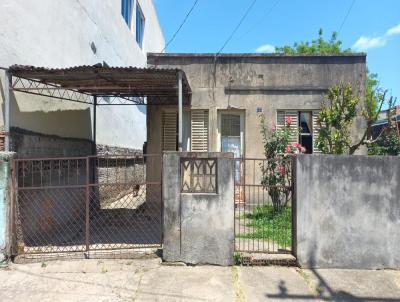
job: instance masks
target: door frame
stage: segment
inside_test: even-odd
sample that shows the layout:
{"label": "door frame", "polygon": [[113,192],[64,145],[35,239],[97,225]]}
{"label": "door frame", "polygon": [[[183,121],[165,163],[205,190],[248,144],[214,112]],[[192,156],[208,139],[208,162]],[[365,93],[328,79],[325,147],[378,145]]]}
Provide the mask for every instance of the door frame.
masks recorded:
{"label": "door frame", "polygon": [[239,157],[245,157],[245,110],[239,110],[241,109],[236,110],[228,109],[218,109],[217,112],[217,143],[216,141],[217,152],[221,152],[221,124],[222,120],[221,115],[226,114],[236,115],[240,116],[240,150],[241,156]]}

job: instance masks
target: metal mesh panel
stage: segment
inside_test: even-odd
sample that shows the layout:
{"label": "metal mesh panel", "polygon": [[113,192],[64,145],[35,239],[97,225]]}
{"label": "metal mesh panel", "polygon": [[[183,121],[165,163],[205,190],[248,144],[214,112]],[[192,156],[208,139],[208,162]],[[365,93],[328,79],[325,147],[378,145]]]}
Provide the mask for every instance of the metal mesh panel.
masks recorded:
{"label": "metal mesh panel", "polygon": [[85,188],[54,188],[36,189],[25,189],[19,190],[17,210],[18,216],[18,253],[40,253],[70,251],[83,251],[85,248]]}
{"label": "metal mesh panel", "polygon": [[[235,175],[241,175],[235,178],[235,250],[238,252],[259,253],[291,253],[292,249],[292,219],[293,197],[291,184],[280,187],[279,194],[282,201],[281,203],[274,202],[272,196],[274,187],[266,185],[262,183],[263,175],[263,169],[267,163],[265,159],[249,158],[237,158],[235,165]],[[289,173],[291,173],[291,161],[287,167]]]}
{"label": "metal mesh panel", "polygon": [[95,250],[117,250],[147,247],[160,247],[162,242],[161,163],[161,155],[124,157],[118,156],[48,159],[16,159],[17,183],[17,198],[15,224],[17,232],[16,254],[76,252]]}

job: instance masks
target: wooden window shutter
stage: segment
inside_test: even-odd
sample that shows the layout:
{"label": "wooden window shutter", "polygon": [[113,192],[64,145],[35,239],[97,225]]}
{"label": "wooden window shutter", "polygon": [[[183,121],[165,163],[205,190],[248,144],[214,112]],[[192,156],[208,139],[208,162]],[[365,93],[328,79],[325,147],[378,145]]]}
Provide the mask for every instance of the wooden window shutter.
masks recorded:
{"label": "wooden window shutter", "polygon": [[177,151],[177,113],[175,112],[164,112],[163,115],[163,138],[162,142],[163,146],[162,147],[163,151]]}
{"label": "wooden window shutter", "polygon": [[5,151],[5,132],[0,132],[0,151]]}
{"label": "wooden window shutter", "polygon": [[191,150],[194,152],[199,152],[208,151],[208,110],[192,110],[191,113]]}
{"label": "wooden window shutter", "polygon": [[290,117],[292,118],[292,122],[290,128],[291,128],[291,132],[290,143],[297,143],[298,141],[299,134],[298,127],[298,111],[292,110],[278,110],[277,113],[277,129],[279,129],[283,127],[285,123],[286,118]]}
{"label": "wooden window shutter", "polygon": [[312,114],[312,125],[313,143],[313,153],[321,153],[321,150],[317,147],[316,142],[319,135],[320,126],[319,128],[318,121],[319,111],[313,111]]}

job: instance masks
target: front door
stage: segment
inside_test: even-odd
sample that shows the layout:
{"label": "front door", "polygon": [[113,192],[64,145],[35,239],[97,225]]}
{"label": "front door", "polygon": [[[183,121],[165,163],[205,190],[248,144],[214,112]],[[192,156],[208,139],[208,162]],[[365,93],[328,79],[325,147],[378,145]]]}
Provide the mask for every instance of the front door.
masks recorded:
{"label": "front door", "polygon": [[238,185],[241,183],[242,174],[241,171],[241,160],[239,159],[243,157],[244,120],[244,116],[243,112],[237,111],[220,111],[219,119],[220,152],[233,152],[235,159],[235,184]]}

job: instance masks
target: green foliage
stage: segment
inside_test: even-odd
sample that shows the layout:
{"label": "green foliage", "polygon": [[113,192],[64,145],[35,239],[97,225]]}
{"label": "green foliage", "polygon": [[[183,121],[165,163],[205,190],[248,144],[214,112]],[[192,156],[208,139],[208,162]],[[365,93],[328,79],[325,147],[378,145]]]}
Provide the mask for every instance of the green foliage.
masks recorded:
{"label": "green foliage", "polygon": [[235,252],[234,255],[234,262],[236,265],[240,265],[241,263],[241,256],[239,252]]}
{"label": "green foliage", "polygon": [[259,239],[270,239],[284,248],[291,246],[292,228],[292,216],[290,207],[281,207],[277,208],[272,205],[267,204],[256,207],[252,212],[244,214],[244,218],[249,219],[249,223],[245,226],[251,227],[253,231],[251,232],[240,234],[240,238]]}
{"label": "green foliage", "polygon": [[399,136],[396,132],[398,130],[392,127],[390,127],[392,128],[383,135],[381,135],[377,141],[368,146],[368,154],[371,155],[389,155],[393,156],[400,155],[400,143]]}
{"label": "green foliage", "polygon": [[[351,146],[350,129],[348,125],[351,124],[355,116],[350,121],[345,119],[339,123],[341,112],[346,109],[345,107],[353,107],[352,101],[344,107],[338,102],[337,101],[338,108],[331,108],[331,112],[326,111],[321,118],[322,120],[326,119],[329,123],[336,124],[338,128],[334,126],[329,127],[329,124],[322,128],[322,138],[320,137],[320,148],[324,153],[341,154],[347,153],[352,154],[362,145],[368,145],[369,154],[395,154],[397,149],[398,134],[393,130],[384,131],[377,142],[372,142],[366,139],[373,124],[377,119],[380,110],[385,101],[383,90],[379,87],[378,74],[372,73],[367,69],[365,87],[365,98],[363,103],[362,114],[367,125],[366,130],[359,141]],[[349,53],[352,49],[343,49],[341,41],[337,39],[336,31],[332,33],[330,40],[325,40],[323,36],[323,30],[320,28],[318,38],[308,42],[295,42],[292,46],[286,45],[278,47],[274,50],[278,53],[289,54],[330,54]]]}
{"label": "green foliage", "polygon": [[[342,48],[342,41],[338,40],[336,31],[332,33],[330,40],[325,40],[323,36],[323,30],[322,27],[319,31],[318,38],[313,40],[311,42],[297,42],[292,45],[294,46],[285,45],[281,47],[276,47],[276,52],[286,54],[334,54],[347,53],[351,52],[351,48],[345,49]],[[380,91],[378,88],[379,83],[378,80],[378,75],[375,73],[371,73],[367,69],[366,78],[366,87],[365,110],[364,115],[371,119],[374,117],[378,109]]]}
{"label": "green foliage", "polygon": [[376,114],[379,109],[379,100],[381,93],[381,91],[378,86],[379,85],[378,76],[376,73],[370,73],[368,69],[367,72],[366,76],[365,95],[365,101],[366,113],[365,111],[366,116],[372,119],[374,119],[374,118]]}
{"label": "green foliage", "polygon": [[368,145],[368,155],[391,155],[393,156],[400,155],[400,135],[398,126],[396,120],[396,116],[395,107],[396,99],[390,96],[388,103],[388,107],[386,119],[387,121],[387,126],[384,127],[382,131],[378,136],[372,143]]}
{"label": "green foliage", "polygon": [[342,49],[342,42],[337,39],[337,33],[335,32],[332,33],[330,40],[325,40],[323,36],[323,30],[322,27],[319,31],[319,35],[317,39],[312,40],[312,42],[297,42],[292,45],[294,46],[286,45],[274,48],[276,53],[291,54],[330,54],[347,53],[351,52],[351,49]]}
{"label": "green foliage", "polygon": [[354,119],[357,115],[357,106],[360,100],[353,92],[351,84],[341,84],[339,85],[335,85],[329,88],[326,99],[322,103],[321,111],[320,111],[318,119],[318,125],[320,129],[316,142],[317,146],[323,153],[330,154],[345,154],[351,153],[350,151],[352,144],[350,131]]}
{"label": "green foliage", "polygon": [[264,144],[264,153],[267,161],[260,166],[263,174],[261,183],[270,196],[274,206],[287,205],[291,195],[291,155],[305,151],[303,147],[299,144],[290,144],[290,137],[294,135],[298,135],[298,133],[294,133],[290,126],[293,121],[289,118],[286,119],[284,125],[279,130],[275,127],[272,129],[268,129],[265,124],[265,116],[261,114],[261,132]]}

